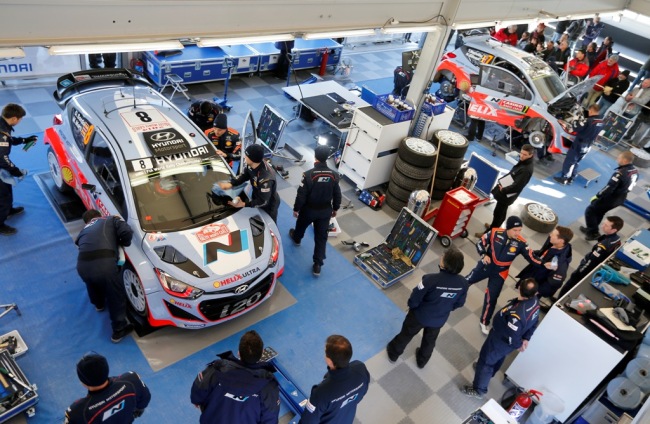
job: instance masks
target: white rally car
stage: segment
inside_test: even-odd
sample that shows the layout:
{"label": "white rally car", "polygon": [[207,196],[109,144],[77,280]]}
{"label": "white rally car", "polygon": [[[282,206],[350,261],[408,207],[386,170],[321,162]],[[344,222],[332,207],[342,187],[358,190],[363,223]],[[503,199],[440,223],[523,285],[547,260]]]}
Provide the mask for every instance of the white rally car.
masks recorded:
{"label": "white rally car", "polygon": [[213,183],[230,179],[232,171],[199,129],[179,110],[150,86],[142,76],[124,69],[81,71],[59,77],[54,95],[64,112],[55,118],[56,125],[46,130],[44,140],[49,146],[48,161],[54,183],[60,191],[74,190],[86,207],[100,210],[105,215],[121,215],[134,231],[133,244],[125,249],[127,260],[122,274],[129,303],[138,315],[146,318],[151,326],[173,326],[195,329],[214,325],[244,314],[272,296],[277,280],[284,270],[284,259],[278,228],[265,212],[254,208],[237,209],[227,205],[227,198],[212,194]]}

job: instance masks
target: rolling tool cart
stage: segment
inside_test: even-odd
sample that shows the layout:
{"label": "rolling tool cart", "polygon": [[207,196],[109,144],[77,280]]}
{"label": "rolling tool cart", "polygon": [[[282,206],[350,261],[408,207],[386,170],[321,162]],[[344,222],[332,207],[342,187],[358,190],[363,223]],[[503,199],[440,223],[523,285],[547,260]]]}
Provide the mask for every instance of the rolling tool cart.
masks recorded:
{"label": "rolling tool cart", "polygon": [[478,196],[463,187],[459,187],[446,193],[439,208],[433,211],[435,218],[433,222],[433,226],[438,232],[442,246],[446,248],[450,246],[453,239],[459,236],[464,238],[468,236],[468,232],[466,228],[476,206],[481,203]]}
{"label": "rolling tool cart", "polygon": [[272,347],[266,347],[260,360],[268,362],[277,370],[273,373],[278,382],[280,391],[280,397],[294,414],[294,417],[289,424],[297,424],[301,417],[308,399],[306,395],[298,388],[287,371],[279,362],[277,358],[278,353]]}
{"label": "rolling tool cart", "polygon": [[14,357],[25,352],[27,348],[17,332],[13,332],[18,340],[18,346],[14,348],[15,353],[13,355],[8,348],[0,350],[0,423],[4,422],[15,416],[24,412],[30,417],[35,416],[35,406],[39,400],[36,385],[31,384],[16,362]]}
{"label": "rolling tool cart", "polygon": [[400,213],[389,235],[383,243],[355,256],[354,261],[369,277],[383,288],[389,287],[401,279],[413,272],[424,256],[437,234],[436,230],[407,208],[403,208]]}
{"label": "rolling tool cart", "polygon": [[600,150],[607,151],[621,142],[623,137],[627,130],[632,124],[633,118],[628,118],[620,114],[609,111],[605,117],[602,129],[596,138],[594,143]]}

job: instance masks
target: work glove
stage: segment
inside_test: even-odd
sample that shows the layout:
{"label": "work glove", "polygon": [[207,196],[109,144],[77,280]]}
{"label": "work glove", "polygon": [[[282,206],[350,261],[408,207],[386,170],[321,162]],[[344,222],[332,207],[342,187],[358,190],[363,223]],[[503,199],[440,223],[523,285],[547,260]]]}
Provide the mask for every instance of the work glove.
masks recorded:
{"label": "work glove", "polygon": [[13,168],[9,168],[9,174],[10,172],[11,176],[18,177],[23,177],[24,175],[22,171],[19,168],[15,167],[11,167]]}
{"label": "work glove", "polygon": [[598,198],[597,196],[593,196],[590,200],[591,204],[592,203],[598,199]]}
{"label": "work glove", "polygon": [[134,409],[133,416],[134,418],[138,418],[142,416],[145,410],[143,409],[136,409],[135,411]]}
{"label": "work glove", "polygon": [[39,138],[35,135],[28,137],[23,139],[23,145],[24,143],[23,150],[26,151],[28,150],[35,145],[38,139]]}
{"label": "work glove", "polygon": [[331,214],[331,217],[336,217],[337,215],[337,211],[335,210],[333,210]]}

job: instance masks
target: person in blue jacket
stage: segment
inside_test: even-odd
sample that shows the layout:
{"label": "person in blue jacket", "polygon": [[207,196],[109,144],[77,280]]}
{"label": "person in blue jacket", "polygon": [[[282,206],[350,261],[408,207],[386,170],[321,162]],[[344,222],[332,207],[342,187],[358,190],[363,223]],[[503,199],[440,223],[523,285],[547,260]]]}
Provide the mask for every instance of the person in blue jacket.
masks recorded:
{"label": "person in blue jacket", "polygon": [[325,348],[325,359],[328,370],[321,383],[313,387],[299,424],[353,424],[357,406],[368,391],[370,376],[365,364],[357,360],[350,362],[353,352],[351,344],[348,339],[340,335],[332,335],[327,338]]}
{"label": "person in blue jacket", "polygon": [[541,264],[541,260],[534,254],[521,234],[523,224],[520,218],[516,216],[510,216],[506,222],[506,229],[500,228],[493,228],[483,235],[476,244],[477,250],[481,257],[477,265],[466,278],[467,282],[471,285],[488,278],[487,288],[484,299],[480,322],[480,327],[483,334],[488,334],[490,321],[495,309],[497,300],[514,259],[521,254],[530,264]]}
{"label": "person in blue jacket", "polygon": [[494,316],[494,325],[480,351],[479,358],[475,365],[475,376],[472,385],[465,385],[461,390],[465,395],[481,399],[487,393],[489,381],[501,367],[506,356],[515,349],[524,352],[538,324],[539,306],[536,294],[538,286],[534,279],[528,278],[520,285],[518,297],[512,300]]}
{"label": "person in blue jacket", "polygon": [[523,279],[530,278],[534,278],[539,286],[538,293],[538,297],[545,297],[550,298],[561,286],[568,272],[568,269],[572,259],[572,247],[570,243],[573,237],[573,232],[569,227],[557,226],[551,233],[540,249],[534,252],[537,256],[541,258],[541,265],[528,264],[517,276],[520,280],[515,287],[517,288]]}
{"label": "person in blue jacket", "polygon": [[459,275],[464,266],[464,256],[462,252],[451,246],[440,259],[440,273],[424,275],[421,281],[413,290],[408,302],[409,310],[404,321],[400,332],[388,344],[386,349],[390,363],[394,363],[403,352],[408,344],[416,334],[423,330],[423,335],[420,347],[416,349],[416,363],[419,368],[423,368],[429,360],[433,352],[440,330],[447,320],[451,312],[463,306],[465,302],[468,288],[465,278]]}
{"label": "person in blue jacket", "polygon": [[235,423],[240,424],[278,424],[280,403],[278,383],[273,374],[275,368],[267,362],[260,362],[263,351],[263,341],[256,331],[252,330],[245,333],[241,338],[239,344],[239,359],[230,351],[217,355],[220,359],[210,363],[195,379],[191,389],[191,402],[201,410],[200,424],[206,424]]}

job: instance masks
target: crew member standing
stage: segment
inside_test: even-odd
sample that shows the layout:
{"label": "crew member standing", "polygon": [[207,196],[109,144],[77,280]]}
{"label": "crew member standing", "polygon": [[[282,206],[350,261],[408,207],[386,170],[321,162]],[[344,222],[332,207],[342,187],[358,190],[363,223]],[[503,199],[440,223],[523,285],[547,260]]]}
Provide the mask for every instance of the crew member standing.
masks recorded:
{"label": "crew member standing", "polygon": [[571,275],[569,279],[562,287],[558,296],[563,297],[585,277],[616,250],[621,246],[621,240],[618,231],[623,228],[624,222],[619,216],[607,216],[601,225],[602,235],[597,239],[597,243],[593,246],[591,252],[584,257],[577,268]]}
{"label": "crew member standing", "polygon": [[312,388],[310,396],[300,420],[298,424],[317,424],[321,423],[342,424],[353,424],[357,406],[368,391],[370,376],[365,364],[357,360],[350,362],[353,352],[350,342],[344,337],[340,335],[331,335],[326,339],[325,358],[328,370],[322,382]]}
{"label": "crew member standing", "polygon": [[487,393],[489,381],[495,375],[502,365],[506,356],[515,349],[524,352],[537,326],[539,311],[538,299],[535,295],[537,291],[537,283],[531,278],[526,280],[521,284],[518,297],[512,300],[494,316],[494,325],[480,351],[479,358],[476,364],[475,373],[473,384],[464,386],[461,391],[468,396],[481,399]]}
{"label": "crew member standing", "polygon": [[419,331],[424,330],[421,345],[416,350],[416,363],[419,368],[423,368],[429,360],[433,352],[440,330],[447,320],[451,311],[461,308],[465,303],[468,287],[466,279],[459,275],[464,266],[464,257],[462,251],[452,247],[446,250],[439,263],[440,273],[424,275],[421,281],[413,290],[408,302],[409,310],[404,321],[400,332],[388,344],[386,349],[390,363],[394,363],[404,351],[407,345]]}
{"label": "crew member standing", "polygon": [[237,131],[229,127],[227,121],[227,115],[223,114],[219,114],[214,121],[214,127],[205,131],[205,134],[208,138],[215,146],[219,155],[225,158],[228,163],[232,166],[234,161],[241,159],[241,142],[239,134]]}
{"label": "crew member standing", "polygon": [[188,117],[204,132],[212,128],[215,120],[218,115],[221,114],[221,108],[214,103],[206,100],[202,101],[197,101],[192,103],[187,113]]}
{"label": "crew member standing", "polygon": [[217,355],[220,359],[209,364],[195,379],[191,391],[191,402],[201,410],[200,424],[234,423],[239,424],[277,424],[280,406],[279,385],[273,374],[275,370],[273,366],[267,362],[260,362],[264,348],[262,339],[256,331],[252,330],[245,333],[241,338],[239,344],[239,359],[230,351]]}
{"label": "crew member standing", "polygon": [[295,228],[289,229],[289,236],[295,245],[299,245],[308,227],[313,223],[315,245],[314,249],[312,270],[314,275],[319,276],[326,254],[326,248],[328,236],[330,218],[335,217],[341,204],[340,176],[337,172],[328,168],[326,163],[331,150],[328,146],[319,145],[315,150],[315,164],[313,168],[303,173],[301,183],[297,191],[293,209],[293,216],[297,219]]}
{"label": "crew member standing", "polygon": [[241,208],[246,206],[263,209],[276,223],[280,199],[277,193],[277,187],[274,172],[264,159],[264,147],[258,144],[254,144],[247,147],[245,151],[245,158],[246,166],[243,173],[239,176],[231,179],[231,182],[227,183],[223,182],[219,184],[222,189],[226,190],[244,183],[250,180],[252,187],[252,197],[249,202],[244,202],[238,197],[228,203],[230,205],[237,208]]}
{"label": "crew member standing", "polygon": [[105,306],[108,305],[112,329],[111,341],[118,344],[134,327],[126,322],[126,297],[120,274],[120,268],[118,264],[120,246],[130,246],[133,232],[127,223],[117,216],[102,217],[101,213],[94,208],[83,213],[85,226],[79,234],[75,242],[79,248],[77,264],[77,271],[86,285],[89,298],[97,311],[103,311]]}
{"label": "crew member standing", "polygon": [[585,215],[586,227],[581,226],[580,230],[586,234],[586,240],[597,240],[600,236],[598,231],[598,227],[606,213],[618,206],[623,204],[628,194],[633,188],[638,178],[638,172],[632,163],[634,159],[634,154],[630,151],[624,151],[618,155],[617,160],[618,166],[606,186],[602,189],[593,197],[591,202],[585,211]]}
{"label": "crew member standing", "polygon": [[[9,157],[12,145],[16,145],[32,143],[37,140],[37,136],[31,136],[26,138],[18,137],[14,137],[10,134],[14,131],[14,127],[18,124],[27,113],[22,106],[11,103],[5,106],[2,111],[2,116],[0,120],[0,172],[9,174],[9,178],[14,177],[24,177],[25,173],[12,162]],[[0,177],[0,235],[12,235],[16,233],[17,229],[4,223],[7,219],[20,214],[24,212],[24,206],[13,207],[13,187],[11,183],[6,183]]]}
{"label": "crew member standing", "polygon": [[587,154],[590,150],[593,143],[604,125],[603,119],[599,116],[600,106],[596,103],[590,106],[588,110],[588,119],[583,123],[578,125],[575,138],[570,147],[563,163],[561,176],[552,178],[557,182],[564,185],[570,185],[576,177],[579,163]]}
{"label": "crew member standing", "polygon": [[151,397],[149,389],[135,372],[128,372],[117,377],[109,377],[109,366],[105,356],[92,352],[85,355],[77,364],[77,374],[82,385],[88,389],[88,394],[83,398],[77,400],[66,410],[64,424],[87,424],[99,422],[107,424],[124,424],[131,423],[143,414],[150,401]]}
{"label": "crew member standing", "polygon": [[480,326],[482,333],[488,335],[490,320],[494,312],[497,300],[509,272],[509,268],[517,255],[522,255],[530,264],[541,264],[541,261],[528,246],[526,240],[521,236],[522,222],[518,216],[510,216],[507,220],[506,229],[500,228],[491,229],[480,238],[476,245],[479,254],[481,258],[475,267],[466,278],[468,284],[471,285],[488,278],[480,321]]}

